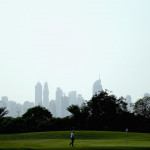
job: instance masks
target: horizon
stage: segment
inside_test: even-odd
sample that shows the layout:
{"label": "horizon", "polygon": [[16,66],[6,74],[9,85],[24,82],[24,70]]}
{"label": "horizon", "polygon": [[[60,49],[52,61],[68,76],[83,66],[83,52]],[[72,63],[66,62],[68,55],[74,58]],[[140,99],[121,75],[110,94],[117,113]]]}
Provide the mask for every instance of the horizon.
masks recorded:
{"label": "horizon", "polygon": [[[93,87],[92,85],[91,93],[91,97],[89,99],[85,99],[82,94],[82,93],[79,92],[75,90],[70,91],[66,92],[64,92],[62,88],[58,86],[57,86],[55,90],[55,93],[53,98],[49,98],[49,102],[52,100],[56,100],[56,92],[57,88],[59,88],[63,91],[63,95],[65,96],[69,96],[69,93],[73,91],[78,92],[76,93],[77,95],[76,96],[81,94],[84,100],[84,101],[88,101],[92,99],[93,95],[92,93]],[[141,98],[145,97],[144,96],[144,94],[150,94],[148,93],[144,93],[143,96],[134,101],[132,97],[132,95],[120,96],[115,95],[114,92],[109,90],[110,89],[103,89],[103,85],[102,84],[102,89],[103,91],[108,90],[108,93],[109,91],[110,95],[114,95],[118,98],[121,97],[122,97],[126,99],[126,96],[131,96],[131,100],[133,100],[130,102],[134,103]],[[3,95],[2,97],[1,95],[1,99],[3,97],[7,97],[8,99],[8,101],[13,101],[19,104],[22,104],[23,106],[24,102],[29,101],[29,102],[33,102],[35,106],[35,97],[34,98],[34,100],[27,100],[19,102],[14,99],[10,99],[9,96],[5,95]],[[38,83],[40,83],[42,86],[42,100],[43,98],[43,93],[44,83],[49,83],[47,81],[43,82],[43,83],[39,81],[35,84],[36,85]],[[97,81],[99,80],[101,81],[100,77],[98,80],[95,80],[93,84]],[[35,95],[35,86],[34,87],[34,95]],[[48,87],[49,92],[50,90],[48,85]]]}

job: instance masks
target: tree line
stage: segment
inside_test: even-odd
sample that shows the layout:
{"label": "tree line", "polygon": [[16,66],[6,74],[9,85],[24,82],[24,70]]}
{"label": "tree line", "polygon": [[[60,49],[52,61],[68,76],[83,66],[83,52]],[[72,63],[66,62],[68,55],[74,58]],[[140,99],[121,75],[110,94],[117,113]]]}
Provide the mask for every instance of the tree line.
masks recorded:
{"label": "tree line", "polygon": [[119,131],[125,131],[126,127],[131,132],[150,132],[150,97],[145,97],[137,101],[134,106],[132,112],[127,111],[127,104],[123,97],[118,98],[114,95],[109,92],[110,91],[105,90],[93,96],[91,100],[87,101],[80,107],[77,105],[70,105],[67,109],[72,115],[62,118],[54,118],[49,110],[45,108],[40,106],[36,106],[27,110],[27,112],[20,117],[14,118],[10,117],[6,117],[7,112],[5,108],[0,108],[0,133],[9,133],[32,132],[43,131],[66,130],[96,130]]}

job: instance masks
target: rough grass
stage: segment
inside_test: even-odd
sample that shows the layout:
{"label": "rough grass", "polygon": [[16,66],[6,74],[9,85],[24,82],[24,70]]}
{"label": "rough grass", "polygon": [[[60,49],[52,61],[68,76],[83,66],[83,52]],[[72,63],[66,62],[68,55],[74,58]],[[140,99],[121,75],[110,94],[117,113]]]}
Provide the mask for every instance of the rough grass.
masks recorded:
{"label": "rough grass", "polygon": [[29,133],[9,134],[1,134],[0,137],[0,150],[52,150],[68,150],[72,149],[77,150],[99,150],[97,149],[106,150],[146,150],[150,149],[150,134],[146,133],[129,133],[117,132],[97,131],[75,131],[75,147],[73,147],[73,148],[69,146],[70,139],[70,131],[54,131],[50,132],[41,132]]}

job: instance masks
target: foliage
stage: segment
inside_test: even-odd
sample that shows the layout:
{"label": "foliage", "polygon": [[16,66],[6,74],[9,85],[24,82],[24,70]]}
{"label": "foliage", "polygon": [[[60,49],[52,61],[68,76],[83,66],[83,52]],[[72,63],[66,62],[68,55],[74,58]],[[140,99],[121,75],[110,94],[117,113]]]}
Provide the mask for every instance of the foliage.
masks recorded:
{"label": "foliage", "polygon": [[136,115],[140,115],[146,117],[146,118],[150,118],[150,97],[145,97],[143,98],[138,100],[135,104],[134,108],[134,112]]}
{"label": "foliage", "polygon": [[77,105],[72,105],[67,108],[68,111],[72,114],[71,119],[71,124],[73,129],[86,129],[86,122],[88,118],[89,114],[89,112],[88,108],[86,104],[83,104],[82,107],[80,107]]}
{"label": "foliage", "polygon": [[52,115],[50,111],[43,107],[39,106],[35,106],[35,107],[28,109],[27,111],[23,116],[23,118],[28,118],[34,120],[36,122],[44,120],[49,120],[47,119],[52,118]]}
{"label": "foliage", "polygon": [[47,121],[52,118],[52,115],[50,111],[43,107],[39,106],[35,106],[35,107],[28,109],[26,113],[22,116],[24,120],[28,131],[40,131],[41,129],[41,124],[42,126],[43,127],[45,126],[41,123]]}
{"label": "foliage", "polygon": [[110,93],[111,92],[107,91],[103,91],[97,95],[94,95],[91,100],[87,101],[80,107],[77,105],[70,105],[67,109],[72,115],[62,118],[54,118],[51,113],[45,107],[38,106],[28,109],[26,113],[21,117],[13,118],[4,116],[8,113],[4,108],[0,108],[1,112],[0,116],[0,133],[13,133],[24,132],[43,131],[66,130],[102,130],[125,131],[126,128],[133,132],[150,132],[150,98],[144,98],[137,101],[134,107],[134,112],[132,113],[127,111],[126,106],[125,99],[122,97],[118,98]]}
{"label": "foliage", "polygon": [[114,95],[109,94],[107,90],[106,91],[102,91],[100,94],[96,95],[95,94],[92,98],[87,104],[89,108],[90,118],[90,122],[89,126],[94,129],[100,130],[104,129],[105,130],[112,130],[112,128],[114,128],[118,122],[119,118],[121,118],[121,115],[127,111],[126,108],[126,103],[124,102],[124,98],[122,97],[118,99],[116,99],[118,98]]}
{"label": "foliage", "polygon": [[1,107],[0,110],[0,119],[3,118],[7,113],[8,115],[8,110],[7,112],[5,107]]}

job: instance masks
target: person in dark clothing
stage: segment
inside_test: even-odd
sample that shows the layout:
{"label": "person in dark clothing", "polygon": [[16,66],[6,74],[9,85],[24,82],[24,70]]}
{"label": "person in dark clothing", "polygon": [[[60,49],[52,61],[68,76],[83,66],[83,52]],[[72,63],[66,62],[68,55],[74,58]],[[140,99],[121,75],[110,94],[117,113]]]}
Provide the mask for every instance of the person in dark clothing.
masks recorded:
{"label": "person in dark clothing", "polygon": [[74,144],[74,131],[72,131],[71,136],[71,141],[69,145],[72,145],[73,148]]}

